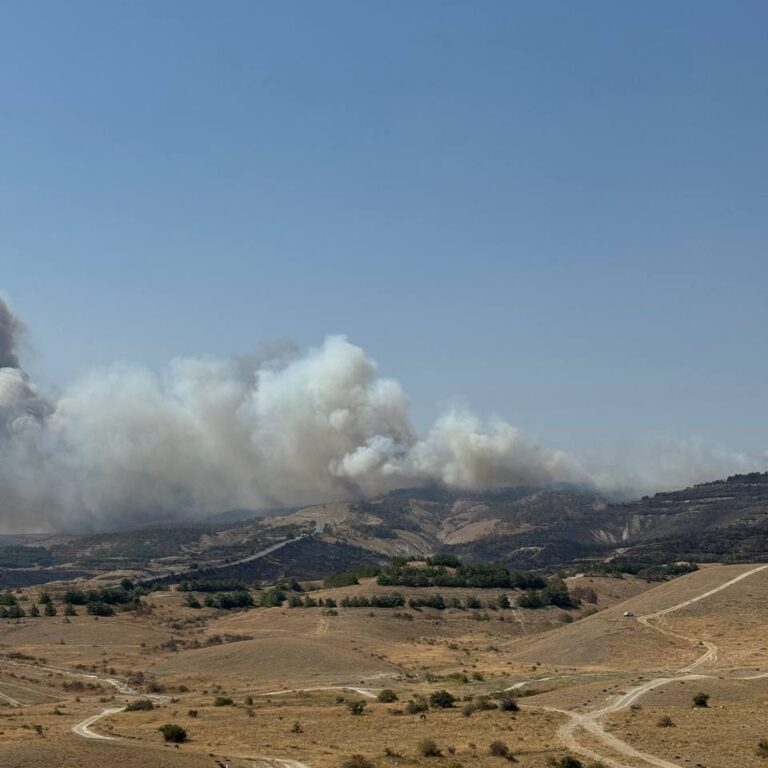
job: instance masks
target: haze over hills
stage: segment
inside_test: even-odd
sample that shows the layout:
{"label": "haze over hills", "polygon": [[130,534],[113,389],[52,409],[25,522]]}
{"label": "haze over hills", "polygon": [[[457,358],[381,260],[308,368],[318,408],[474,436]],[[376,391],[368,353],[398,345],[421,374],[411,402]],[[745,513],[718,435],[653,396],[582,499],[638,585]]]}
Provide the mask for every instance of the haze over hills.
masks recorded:
{"label": "haze over hills", "polygon": [[[739,562],[768,560],[768,473],[751,473],[623,503],[611,502],[597,492],[571,486],[529,487],[473,492],[433,488],[401,490],[368,500],[322,504],[256,515],[243,510],[184,526],[162,522],[107,534],[10,537],[0,543],[0,579],[9,584],[38,582],[75,575],[121,570],[160,576],[197,569],[216,569],[269,580],[288,574],[307,578],[396,557],[429,556],[439,552],[454,554],[469,562],[498,561],[517,569],[550,570],[563,567],[582,568],[609,560],[646,564],[665,563],[681,560]],[[275,547],[267,559],[253,556]]]}
{"label": "haze over hills", "polygon": [[[632,494],[698,481],[725,472],[763,469],[766,457],[718,450],[686,440],[656,448],[651,461],[637,457],[611,469],[586,466],[578,457],[550,447],[502,418],[483,419],[466,407],[447,407],[421,435],[410,419],[408,396],[397,380],[382,376],[374,359],[343,336],[328,336],[319,347],[301,351],[289,344],[246,359],[175,358],[161,375],[140,365],[117,364],[91,372],[59,394],[46,392],[30,378],[21,359],[24,326],[0,297],[0,532],[97,531],[131,528],[161,519],[201,522],[209,513],[244,508],[298,507],[318,501],[377,500],[384,493],[425,485],[448,489],[452,504],[470,492],[469,499],[482,499],[486,490],[493,505],[515,501],[522,491],[568,483],[596,489],[592,494]],[[569,504],[581,507],[589,501],[574,496]],[[566,503],[553,495],[543,507]],[[609,525],[607,541],[621,536]],[[496,531],[506,537],[513,528]],[[495,501],[493,490],[503,492]]]}

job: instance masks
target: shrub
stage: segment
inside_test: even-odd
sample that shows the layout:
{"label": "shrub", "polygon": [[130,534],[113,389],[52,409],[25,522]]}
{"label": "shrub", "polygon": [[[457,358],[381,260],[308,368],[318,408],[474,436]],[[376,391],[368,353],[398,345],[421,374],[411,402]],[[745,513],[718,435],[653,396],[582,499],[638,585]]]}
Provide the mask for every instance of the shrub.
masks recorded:
{"label": "shrub", "polygon": [[669,715],[664,715],[659,718],[657,722],[657,726],[666,728],[673,727],[674,723],[672,719]]}
{"label": "shrub", "polygon": [[708,707],[708,702],[710,698],[709,694],[703,692],[699,692],[693,696],[693,703],[695,707],[705,708]]}
{"label": "shrub", "polygon": [[363,714],[367,705],[365,701],[359,700],[355,700],[347,702],[347,707],[349,711],[352,715],[358,716]]}
{"label": "shrub", "polygon": [[452,708],[456,700],[452,694],[446,690],[440,689],[432,693],[429,698],[430,707],[437,709]]}
{"label": "shrub", "polygon": [[191,718],[196,718],[198,715],[198,710],[194,709],[190,709],[189,711],[188,709],[187,715]]}
{"label": "shrub", "polygon": [[476,710],[476,706],[471,701],[463,706],[461,710],[461,714],[465,717],[470,717]]}
{"label": "shrub", "polygon": [[398,701],[398,697],[394,690],[388,689],[384,689],[377,695],[377,700],[382,703],[390,703]]}
{"label": "shrub", "polygon": [[513,759],[512,753],[507,745],[503,742],[498,740],[493,742],[489,745],[489,754],[495,757],[501,757],[509,759]]}
{"label": "shrub", "polygon": [[566,755],[561,758],[556,764],[558,768],[583,768],[583,763],[578,759],[570,755]]}
{"label": "shrub", "polygon": [[475,707],[477,711],[488,711],[498,709],[498,705],[487,696],[479,696],[475,703]]}
{"label": "shrub", "polygon": [[341,768],[375,768],[375,764],[371,760],[360,754],[354,754],[344,759],[341,763]]}
{"label": "shrub", "polygon": [[591,587],[578,585],[570,590],[572,596],[576,599],[593,605],[598,603],[599,598],[595,590]]}
{"label": "shrub", "polygon": [[440,757],[442,754],[435,741],[431,739],[423,739],[418,746],[418,751],[421,756],[426,757]]}
{"label": "shrub", "polygon": [[77,612],[74,606],[74,604],[70,603],[66,603],[65,606],[64,613],[65,617],[76,616]]}
{"label": "shrub", "polygon": [[115,616],[115,612],[111,605],[100,601],[98,602],[88,602],[86,608],[87,613],[90,615],[105,617]]}
{"label": "shrub", "polygon": [[214,706],[219,707],[226,706],[230,706],[234,703],[232,698],[224,696],[218,696],[214,701]]}
{"label": "shrub", "polygon": [[759,757],[764,758],[768,758],[768,739],[762,739],[758,744],[756,749],[756,753]]}
{"label": "shrub", "polygon": [[519,712],[519,706],[515,697],[508,692],[504,692],[500,698],[498,707],[503,711],[512,712]]}
{"label": "shrub", "polygon": [[416,698],[408,701],[406,704],[405,710],[407,714],[416,714],[424,712],[428,709],[427,701],[420,697]]}
{"label": "shrub", "polygon": [[455,568],[461,567],[461,561],[455,556],[450,554],[440,553],[426,560],[428,565]]}
{"label": "shrub", "polygon": [[69,589],[64,593],[63,602],[67,604],[78,605],[84,605],[88,602],[86,594],[81,590],[73,589]]}
{"label": "shrub", "polygon": [[166,742],[177,743],[182,743],[186,741],[188,737],[186,730],[182,727],[176,724],[165,724],[158,729],[162,734]]}
{"label": "shrub", "polygon": [[324,579],[323,586],[326,588],[336,588],[350,586],[360,584],[355,574],[350,572],[338,572],[329,575]]}
{"label": "shrub", "polygon": [[142,699],[138,699],[129,703],[124,709],[129,712],[138,711],[146,711],[153,710],[155,707],[154,703],[149,699],[146,698]]}

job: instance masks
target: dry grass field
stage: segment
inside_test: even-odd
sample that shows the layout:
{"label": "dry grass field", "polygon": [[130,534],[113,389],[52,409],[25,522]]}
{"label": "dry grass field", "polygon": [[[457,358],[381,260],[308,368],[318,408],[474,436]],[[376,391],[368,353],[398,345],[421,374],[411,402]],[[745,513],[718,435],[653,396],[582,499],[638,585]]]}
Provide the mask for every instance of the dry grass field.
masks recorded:
{"label": "dry grass field", "polygon": [[[350,755],[361,754],[378,768],[403,765],[448,768],[508,765],[510,758],[490,752],[508,750],[524,768],[544,768],[569,753],[590,764],[630,768],[751,768],[767,764],[755,749],[767,735],[768,679],[739,679],[765,670],[768,570],[751,572],[755,566],[713,566],[660,585],[625,579],[578,577],[569,583],[595,589],[598,604],[579,610],[458,610],[359,608],[259,608],[242,611],[189,608],[180,591],[154,592],[143,599],[152,609],[144,614],[118,612],[114,617],[62,616],[0,620],[0,764],[5,768],[76,768],[217,767],[217,761],[232,768],[341,768]],[[453,707],[408,714],[408,703],[444,688],[457,698]],[[317,598],[380,594],[396,590],[368,581],[349,587],[311,592]],[[497,699],[504,688],[519,696],[520,711],[484,710],[468,703]],[[179,746],[165,744],[158,727],[173,722],[186,729],[189,739]],[[443,597],[494,596],[494,590],[443,589]],[[153,710],[116,711],[140,697],[154,696]],[[701,689],[711,695],[708,708],[692,707],[692,696]],[[395,690],[398,700],[386,703],[375,700],[382,688]],[[24,606],[38,599],[38,590],[32,587],[19,595]],[[423,742],[431,738],[441,755],[425,756]],[[364,700],[363,714],[352,714],[349,703]],[[673,721],[669,728],[657,724],[665,715]],[[406,597],[420,590],[401,588]]]}

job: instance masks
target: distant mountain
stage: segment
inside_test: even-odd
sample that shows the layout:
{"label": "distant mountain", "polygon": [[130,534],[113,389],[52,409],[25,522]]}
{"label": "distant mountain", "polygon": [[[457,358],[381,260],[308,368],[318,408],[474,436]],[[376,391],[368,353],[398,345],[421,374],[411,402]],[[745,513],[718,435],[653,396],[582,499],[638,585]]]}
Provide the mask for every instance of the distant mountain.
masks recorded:
{"label": "distant mountain", "polygon": [[[768,561],[768,473],[751,473],[624,503],[613,503],[595,491],[572,486],[522,487],[482,492],[459,491],[436,488],[402,490],[365,501],[327,503],[255,517],[245,510],[213,518],[206,524],[162,526],[94,535],[41,538],[5,544],[8,555],[18,559],[18,543],[47,547],[53,556],[50,564],[75,570],[132,572],[144,575],[182,573],[194,569],[236,569],[263,580],[288,575],[314,576],[396,556],[429,555],[439,552],[453,553],[467,561],[502,561],[512,568],[553,570],[563,567],[583,568],[592,562],[618,557],[641,564],[680,561]],[[287,540],[295,540],[265,558],[253,559],[253,554]],[[11,584],[14,576],[10,568],[0,578]]]}
{"label": "distant mountain", "polygon": [[629,504],[612,507],[651,522],[642,532],[630,539],[630,551],[637,559],[654,560],[686,559],[700,561],[747,561],[768,560],[768,472],[735,475],[726,479],[698,485],[679,491],[660,493]]}
{"label": "distant mountain", "polygon": [[544,568],[618,556],[643,562],[745,560],[768,560],[768,473],[751,473],[624,503],[612,503],[595,491],[572,487],[506,489],[483,493],[411,489],[364,502],[327,504],[306,508],[281,519],[282,523],[311,519],[322,522],[325,537],[388,556],[449,551],[469,560],[499,560],[518,568]]}

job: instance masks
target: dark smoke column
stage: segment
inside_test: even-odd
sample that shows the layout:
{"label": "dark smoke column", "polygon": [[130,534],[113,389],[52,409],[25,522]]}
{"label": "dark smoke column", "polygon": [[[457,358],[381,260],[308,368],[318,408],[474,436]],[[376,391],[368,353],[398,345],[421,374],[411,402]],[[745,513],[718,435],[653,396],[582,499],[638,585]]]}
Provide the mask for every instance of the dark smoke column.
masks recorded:
{"label": "dark smoke column", "polygon": [[23,329],[23,325],[11,312],[5,303],[0,298],[0,368],[19,368],[19,361],[16,350],[19,336]]}

